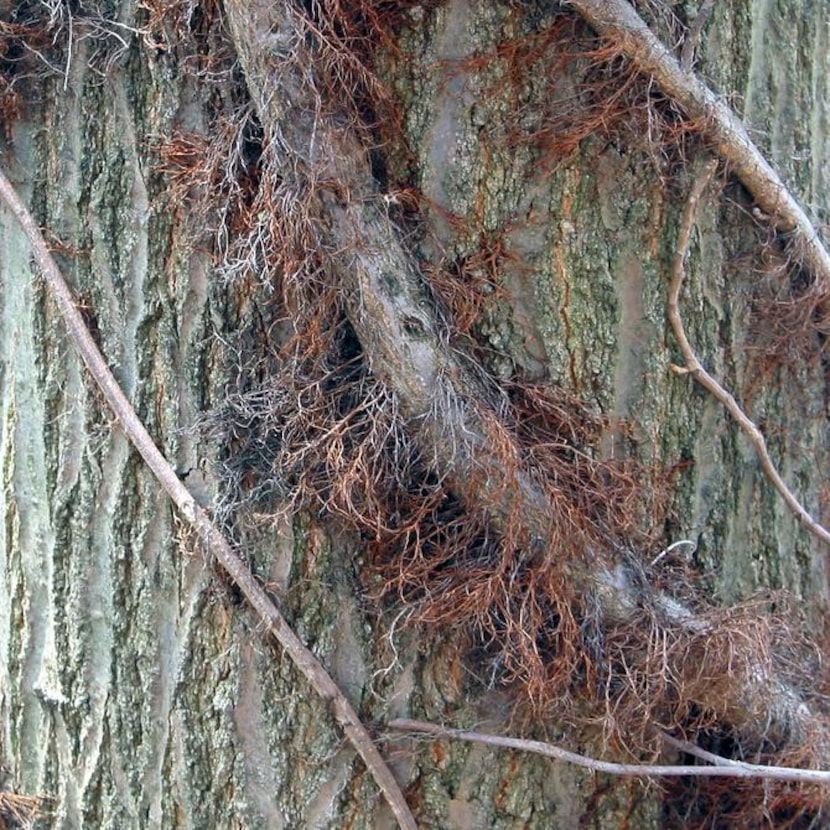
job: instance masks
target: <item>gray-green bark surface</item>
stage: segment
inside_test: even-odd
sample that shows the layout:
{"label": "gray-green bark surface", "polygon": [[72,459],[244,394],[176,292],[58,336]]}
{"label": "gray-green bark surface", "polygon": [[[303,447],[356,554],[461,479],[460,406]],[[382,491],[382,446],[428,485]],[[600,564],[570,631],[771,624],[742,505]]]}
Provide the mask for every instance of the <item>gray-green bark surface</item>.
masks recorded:
{"label": "gray-green bark surface", "polygon": [[[3,472],[0,518],[0,758],[14,773],[18,792],[45,796],[41,827],[323,828],[392,826],[388,810],[323,707],[201,555],[85,379],[30,262],[28,246],[7,213],[0,211],[0,456]],[[380,62],[402,110],[414,186],[423,192],[431,229],[414,254],[449,267],[475,254],[481,235],[503,233],[507,253],[497,269],[505,298],[489,304],[476,332],[492,351],[490,370],[562,384],[605,414],[633,421],[635,441],[611,430],[603,450],[678,469],[670,538],[696,542],[695,564],[707,571],[717,597],[728,604],[763,586],[792,590],[817,626],[827,603],[825,557],[763,480],[753,451],[716,402],[668,367],[679,358],[664,316],[668,271],[688,180],[681,170],[669,189],[649,140],[588,138],[558,167],[541,166],[534,148],[510,143],[517,106],[530,130],[548,94],[568,95],[570,79],[529,74],[519,89],[503,77],[508,67],[492,56],[499,44],[546,26],[554,6],[451,0],[435,9],[413,6],[401,37],[402,55]],[[19,80],[28,102],[5,135],[3,163],[56,243],[60,261],[117,376],[167,457],[211,505],[229,499],[211,465],[228,451],[199,426],[202,415],[218,409],[238,363],[250,366],[260,338],[277,326],[274,296],[262,282],[225,280],[212,255],[212,213],[194,223],[192,204],[168,198],[157,149],[177,131],[216,141],[216,113],[230,116],[248,94],[223,28],[216,22],[202,40],[223,57],[198,77],[193,40],[142,38],[117,25],[142,26],[147,18],[127,4],[111,11],[108,38],[78,15],[67,73]],[[383,614],[361,593],[361,547],[312,515],[265,526],[247,509],[230,524],[252,568],[279,593],[290,620],[368,720],[411,715],[499,730],[510,726],[508,696],[462,662],[455,633],[395,628],[396,607]],[[826,514],[825,378],[817,347],[789,368],[758,376],[750,305],[768,276],[745,265],[758,242],[744,195],[733,186],[726,201],[702,209],[681,303],[689,335],[703,361],[763,422],[782,473],[815,516]],[[698,69],[745,119],[755,138],[819,224],[826,219],[827,2],[717,4],[702,41]],[[657,791],[596,780],[584,772],[511,753],[396,737],[382,745],[425,828],[667,827]],[[591,740],[552,722],[548,737],[578,751]],[[450,212],[463,219],[463,231],[446,219]]]}

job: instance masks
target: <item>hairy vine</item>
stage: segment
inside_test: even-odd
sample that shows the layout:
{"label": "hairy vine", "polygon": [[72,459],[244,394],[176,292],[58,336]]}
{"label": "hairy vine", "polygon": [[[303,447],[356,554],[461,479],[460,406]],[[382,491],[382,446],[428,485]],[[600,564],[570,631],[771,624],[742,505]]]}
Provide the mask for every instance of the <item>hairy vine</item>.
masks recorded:
{"label": "hairy vine", "polygon": [[[384,593],[404,601],[409,620],[458,627],[473,641],[485,642],[502,681],[522,691],[518,699],[538,714],[553,711],[571,718],[600,716],[608,739],[638,755],[662,745],[654,726],[678,735],[697,735],[716,728],[734,729],[744,743],[777,742],[782,757],[803,757],[808,765],[824,765],[827,719],[822,704],[808,693],[816,651],[788,620],[785,601],[771,598],[724,610],[711,605],[692,583],[668,586],[642,553],[649,545],[637,481],[645,472],[594,458],[601,420],[564,392],[492,378],[459,345],[458,328],[403,240],[367,159],[373,133],[349,94],[350,89],[377,90],[377,83],[355,42],[350,6],[330,0],[301,10],[289,4],[265,9],[228,1],[228,22],[265,135],[266,160],[257,200],[269,220],[264,251],[295,333],[282,348],[273,377],[256,392],[231,399],[225,421],[245,425],[253,449],[240,463],[261,459],[266,488],[277,484],[284,511],[301,505],[323,511],[365,540]],[[791,196],[751,145],[736,119],[698,80],[682,74],[693,93],[678,95],[682,71],[670,65],[665,88],[694,118],[685,129],[711,137],[780,228],[798,235],[800,261],[822,280],[826,254]],[[635,70],[661,78],[668,56],[631,17],[600,27],[615,53],[631,54]],[[815,792],[805,795],[805,809],[815,808]],[[572,4],[594,24],[589,7]],[[679,244],[681,268],[689,233]]]}

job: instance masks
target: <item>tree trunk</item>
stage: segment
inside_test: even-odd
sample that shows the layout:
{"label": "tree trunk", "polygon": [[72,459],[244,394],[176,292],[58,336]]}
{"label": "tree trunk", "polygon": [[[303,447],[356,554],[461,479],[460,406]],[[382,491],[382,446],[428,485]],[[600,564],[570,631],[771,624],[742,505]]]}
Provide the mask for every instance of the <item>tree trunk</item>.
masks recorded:
{"label": "tree trunk", "polygon": [[[671,366],[683,362],[666,318],[668,285],[686,195],[707,151],[700,128],[592,36],[567,3],[478,0],[388,4],[349,2],[312,4],[101,2],[1,4],[3,164],[44,230],[103,354],[156,441],[194,495],[222,521],[247,561],[376,735],[421,827],[489,828],[730,826],[719,798],[622,781],[517,753],[383,731],[390,718],[413,717],[497,732],[526,730],[578,751],[629,757],[649,750],[602,721],[594,728],[539,696],[517,646],[493,641],[510,627],[490,609],[450,616],[461,579],[498,563],[444,560],[416,579],[397,518],[377,513],[372,464],[351,455],[361,435],[401,445],[401,488],[416,476],[431,515],[468,516],[470,552],[516,533],[515,574],[552,554],[551,537],[579,548],[562,571],[540,569],[545,579],[589,594],[636,558],[649,576],[692,573],[708,603],[729,607],[765,588],[790,591],[812,631],[821,631],[828,602],[826,551],[796,520],[762,474],[756,453],[717,400]],[[201,549],[105,408],[71,347],[12,216],[2,209],[0,356],[2,489],[0,519],[0,756],[19,794],[42,796],[37,827],[392,828],[393,816],[335,721]],[[828,520],[824,327],[810,284],[728,172],[700,203],[680,306],[696,354],[763,428],[778,470],[814,518]],[[695,69],[732,105],[818,227],[827,221],[828,2],[716,3],[699,43]],[[608,523],[572,520],[534,459],[517,451],[516,470],[502,470],[492,445],[522,428],[500,414],[515,403],[518,388],[566,408],[600,482],[619,468],[624,496],[609,492]],[[637,8],[668,45],[693,29],[699,4],[640,3]],[[548,613],[586,629],[582,599],[567,596]],[[707,734],[737,740],[733,700]],[[300,424],[295,405],[314,407],[323,422]]]}

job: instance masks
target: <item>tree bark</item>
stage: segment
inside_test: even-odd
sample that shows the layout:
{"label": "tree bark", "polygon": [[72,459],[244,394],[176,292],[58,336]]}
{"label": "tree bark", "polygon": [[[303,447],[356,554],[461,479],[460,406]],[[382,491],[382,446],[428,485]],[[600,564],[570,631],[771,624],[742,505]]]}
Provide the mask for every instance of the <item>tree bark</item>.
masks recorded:
{"label": "tree bark", "polygon": [[[235,222],[270,233],[273,215],[245,216],[240,181],[267,168],[284,190],[320,184],[312,227],[333,252],[329,272],[374,376],[391,389],[409,433],[427,444],[453,433],[467,448],[447,474],[450,487],[498,475],[475,403],[493,392],[434,311],[422,272],[438,268],[478,284],[484,309],[467,335],[490,376],[565,390],[607,421],[596,456],[674,470],[668,518],[654,499],[657,527],[641,528],[654,547],[636,553],[651,562],[673,541],[690,539],[688,566],[705,575],[710,595],[726,607],[765,587],[792,592],[817,631],[827,610],[826,551],[802,530],[764,478],[752,447],[715,400],[669,367],[681,359],[666,319],[671,260],[690,176],[679,151],[667,162],[656,134],[594,131],[554,158],[546,131],[563,100],[589,103],[579,84],[587,57],[548,78],[560,41],[544,39],[570,4],[452,1],[402,5],[392,41],[377,45],[375,71],[394,102],[399,136],[373,165],[332,102],[308,109],[301,64],[291,63],[300,12],[289,4],[225,3],[96,4],[94,10],[0,5],[0,20],[27,27],[2,36],[12,49],[36,44],[48,66],[29,50],[18,62],[4,56],[3,165],[45,230],[102,352],[157,443],[201,504],[221,517],[253,570],[377,736],[421,826],[457,828],[682,826],[682,815],[655,790],[514,752],[382,733],[391,718],[419,718],[488,731],[510,731],[515,696],[493,666],[463,652],[469,635],[428,625],[404,627],[407,607],[367,599],[370,542],[314,508],[282,513],[262,500],[239,504],[246,485],[246,423],[206,430],[229,396],[264,387],[291,330],[287,253],[276,267]],[[0,512],[0,757],[20,794],[43,796],[38,827],[393,827],[393,817],[335,720],[201,551],[105,409],[68,344],[53,305],[30,263],[29,247],[8,213],[0,209],[0,453],[4,479]],[[699,357],[761,425],[781,474],[814,517],[827,521],[826,379],[821,350],[823,320],[809,320],[808,345],[789,364],[759,308],[788,314],[801,277],[782,266],[783,253],[749,217],[755,204],[743,189],[731,182],[722,201],[712,192],[700,205],[680,308]],[[738,115],[816,226],[824,223],[828,163],[826,2],[716,4],[699,45],[696,70]],[[666,44],[693,23],[698,3],[638,8]],[[540,499],[537,474],[523,470],[493,491],[510,523],[518,498]],[[552,718],[537,729],[574,751],[597,749],[597,735]],[[435,387],[462,401],[435,422]],[[419,193],[419,226],[408,225],[408,188]]]}

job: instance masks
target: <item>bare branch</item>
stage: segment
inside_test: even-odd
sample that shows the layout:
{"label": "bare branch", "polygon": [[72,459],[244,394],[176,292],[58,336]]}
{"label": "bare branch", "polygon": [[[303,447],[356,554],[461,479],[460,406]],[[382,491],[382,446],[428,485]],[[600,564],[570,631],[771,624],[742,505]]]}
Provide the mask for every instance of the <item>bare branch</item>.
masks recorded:
{"label": "bare branch", "polygon": [[830,542],[830,532],[813,519],[785,483],[769,455],[763,434],[743,410],[732,395],[703,367],[696,355],[686,335],[679,308],[679,297],[684,275],[684,261],[688,251],[697,205],[717,166],[717,161],[711,160],[696,178],[689,194],[682,218],[672,266],[672,273],[667,303],[667,314],[686,364],[684,368],[674,367],[679,374],[689,374],[722,404],[746,435],[757,452],[762,468],[770,481],[799,521],[812,533],[826,543]]}
{"label": "bare branch", "polygon": [[395,730],[421,733],[435,736],[534,753],[598,772],[621,776],[648,777],[728,777],[816,783],[830,786],[830,771],[798,769],[789,767],[767,766],[736,762],[714,755],[722,765],[708,767],[700,766],[678,765],[629,764],[604,761],[575,753],[545,742],[513,738],[467,730],[450,728],[427,722],[408,719],[396,719],[388,722],[388,727]]}
{"label": "bare branch", "polygon": [[362,759],[389,803],[401,827],[413,830],[417,828],[399,786],[353,707],[323,666],[298,637],[249,569],[182,483],[165,457],[158,449],[110,370],[75,305],[71,292],[53,258],[34,219],[5,175],[0,170],[0,197],[19,221],[32,246],[35,260],[56,302],[70,338],[128,438],[187,521],[240,590],[265,625],[318,694],[329,703],[335,718]]}
{"label": "bare branch", "polygon": [[569,4],[601,35],[606,38],[628,57],[639,71],[654,78],[665,93],[673,98],[692,118],[700,121],[704,133],[713,144],[713,148],[748,190],[776,228],[789,237],[793,255],[813,276],[823,289],[830,290],[830,257],[811,221],[772,167],[750,138],[745,128],[733,110],[693,73],[685,71],[675,56],[654,34],[626,0],[569,0]]}
{"label": "bare branch", "polygon": [[660,730],[660,737],[668,744],[674,748],[718,766],[744,767],[746,764],[742,762],[720,756],[702,749],[695,744],[684,740],[678,739]]}
{"label": "bare branch", "polygon": [[703,31],[714,9],[715,0],[704,0],[699,9],[697,16],[690,27],[682,48],[680,64],[683,71],[688,73],[692,71],[694,65],[695,53],[700,43]]}

